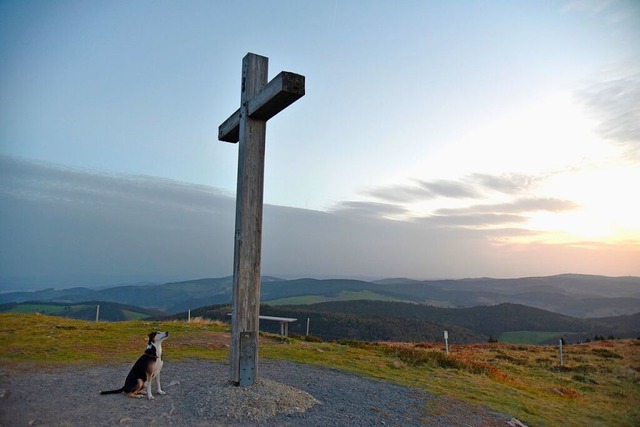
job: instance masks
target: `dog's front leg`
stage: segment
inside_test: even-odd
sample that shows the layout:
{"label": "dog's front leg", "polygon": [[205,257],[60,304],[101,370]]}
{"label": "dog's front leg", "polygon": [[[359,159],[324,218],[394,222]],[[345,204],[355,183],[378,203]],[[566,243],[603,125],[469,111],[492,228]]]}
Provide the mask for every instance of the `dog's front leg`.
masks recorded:
{"label": "dog's front leg", "polygon": [[150,400],[154,399],[154,396],[152,395],[151,388],[151,379],[149,379],[149,380],[145,382],[146,390],[147,394],[147,398]]}
{"label": "dog's front leg", "polygon": [[156,377],[157,389],[157,393],[161,395],[165,395],[166,393],[161,389],[160,378],[160,372],[158,371],[155,376]]}

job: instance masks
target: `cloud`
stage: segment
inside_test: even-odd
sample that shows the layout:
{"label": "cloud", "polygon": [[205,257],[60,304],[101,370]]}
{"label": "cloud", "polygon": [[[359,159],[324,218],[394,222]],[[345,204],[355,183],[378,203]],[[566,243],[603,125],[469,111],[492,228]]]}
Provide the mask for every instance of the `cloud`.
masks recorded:
{"label": "cloud", "polygon": [[423,180],[415,179],[406,184],[402,184],[376,188],[366,191],[365,195],[381,200],[398,203],[413,203],[441,198],[460,199],[475,199],[482,198],[487,190],[510,195],[514,195],[530,191],[543,177],[516,173],[506,173],[497,175],[482,173],[472,173],[458,180]]}
{"label": "cloud", "polygon": [[564,10],[569,11],[576,11],[585,12],[591,15],[595,15],[599,14],[608,9],[613,2],[613,0],[571,0],[565,5]]}
{"label": "cloud", "polygon": [[434,181],[420,181],[420,185],[435,195],[438,196],[450,198],[474,198],[479,196],[479,194],[475,188],[467,183],[459,181],[449,180],[436,180]]}
{"label": "cloud", "polygon": [[148,177],[107,175],[0,157],[0,232],[3,236],[0,253],[0,285],[6,286],[14,282],[25,282],[59,284],[111,284],[123,281],[158,280],[227,274],[233,261],[226,242],[232,241],[235,203],[233,198],[213,188]]}
{"label": "cloud", "polygon": [[412,184],[403,184],[401,185],[397,185],[375,188],[366,192],[366,194],[375,198],[392,202],[409,203],[421,200],[428,200],[434,198],[434,194],[425,187]]}
{"label": "cloud", "polygon": [[374,202],[350,201],[344,201],[346,202],[341,202],[334,208],[333,212],[338,213],[346,213],[374,217],[382,217],[406,214],[407,210],[403,207],[391,204]]}
{"label": "cloud", "polygon": [[550,212],[560,212],[575,209],[579,207],[576,203],[570,201],[551,198],[522,198],[512,202],[495,204],[479,204],[461,208],[446,208],[438,209],[430,216],[423,219],[434,224],[450,226],[486,228],[498,225],[521,224],[529,219],[526,213],[543,211]]}
{"label": "cloud", "polygon": [[484,214],[489,213],[498,213],[507,214],[545,211],[550,212],[559,212],[576,209],[580,206],[574,202],[553,198],[534,198],[527,198],[517,199],[512,202],[496,204],[479,204],[463,208],[449,209],[437,209],[434,213],[438,215]]}
{"label": "cloud", "polygon": [[[0,157],[0,289],[54,286],[58,287],[104,285],[139,282],[162,282],[229,275],[232,271],[235,200],[229,194],[214,188],[143,176],[110,175]],[[393,221],[380,216],[401,214],[404,208],[385,203],[345,202],[332,212],[320,212],[266,204],[264,208],[262,273],[287,277],[387,277],[402,276],[419,278],[536,275],[573,271],[624,274],[637,272],[637,246],[615,250],[618,257],[608,257],[608,264],[599,263],[597,253],[611,248],[584,249],[561,246],[536,246],[530,255],[526,245],[509,245],[509,236],[530,235],[534,232],[513,225],[522,224],[527,209],[567,209],[562,201],[524,201],[513,204],[448,215],[437,215],[412,221]],[[578,251],[582,259],[592,260],[585,269],[577,268],[570,255]],[[549,260],[556,257],[564,262],[551,269]]]}
{"label": "cloud", "polygon": [[[232,274],[235,198],[214,188],[149,177],[110,175],[0,157],[0,273],[0,288],[109,285],[145,281],[161,282],[206,277],[217,277]],[[452,230],[437,223],[392,221],[380,216],[404,213],[404,208],[384,203],[344,202],[334,212],[322,212],[271,205],[264,206],[262,270],[264,274],[289,277],[313,276],[374,277],[406,276],[415,277],[462,277],[489,274],[487,257],[492,250],[486,237],[476,231]]]}
{"label": "cloud", "polygon": [[471,182],[455,180],[415,180],[408,184],[397,185],[377,188],[367,191],[366,194],[375,198],[392,202],[405,203],[411,203],[440,198],[447,198],[462,199],[478,197],[480,194]]}
{"label": "cloud", "polygon": [[585,104],[599,123],[598,130],[602,136],[626,149],[625,157],[640,162],[640,101],[640,62],[632,66],[633,71],[627,71],[623,75],[593,84],[578,93],[577,98]]}
{"label": "cloud", "polygon": [[527,221],[527,217],[522,215],[489,213],[473,213],[475,214],[461,215],[434,215],[424,218],[427,222],[440,225],[453,226],[476,227],[480,227],[507,224],[520,223]]}
{"label": "cloud", "polygon": [[539,178],[533,176],[522,174],[513,173],[509,174],[494,175],[479,173],[472,173],[467,179],[485,189],[500,192],[506,194],[517,194],[526,191],[538,182]]}

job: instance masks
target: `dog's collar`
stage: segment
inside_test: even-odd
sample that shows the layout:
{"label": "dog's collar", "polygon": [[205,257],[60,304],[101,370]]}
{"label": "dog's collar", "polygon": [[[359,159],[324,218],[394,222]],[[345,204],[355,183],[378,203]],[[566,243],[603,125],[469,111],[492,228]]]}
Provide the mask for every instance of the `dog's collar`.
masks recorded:
{"label": "dog's collar", "polygon": [[147,356],[151,357],[155,359],[161,359],[161,356],[158,356],[147,353],[143,353]]}

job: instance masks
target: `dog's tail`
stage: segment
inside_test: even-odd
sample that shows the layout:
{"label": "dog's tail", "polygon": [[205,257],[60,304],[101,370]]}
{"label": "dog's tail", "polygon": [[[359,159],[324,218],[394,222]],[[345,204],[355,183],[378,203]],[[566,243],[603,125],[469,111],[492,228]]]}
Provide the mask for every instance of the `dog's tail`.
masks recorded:
{"label": "dog's tail", "polygon": [[121,388],[116,390],[102,391],[100,391],[101,396],[102,395],[113,394],[121,393],[124,391],[124,387]]}

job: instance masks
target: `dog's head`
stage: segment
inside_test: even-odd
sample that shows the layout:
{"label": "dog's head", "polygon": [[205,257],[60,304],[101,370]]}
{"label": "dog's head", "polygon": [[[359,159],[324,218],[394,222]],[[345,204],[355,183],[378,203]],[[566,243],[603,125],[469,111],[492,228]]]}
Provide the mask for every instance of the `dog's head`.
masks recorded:
{"label": "dog's head", "polygon": [[155,331],[148,334],[149,342],[149,344],[154,343],[159,343],[161,342],[169,336],[169,332],[168,332]]}

